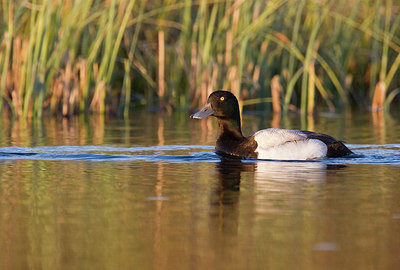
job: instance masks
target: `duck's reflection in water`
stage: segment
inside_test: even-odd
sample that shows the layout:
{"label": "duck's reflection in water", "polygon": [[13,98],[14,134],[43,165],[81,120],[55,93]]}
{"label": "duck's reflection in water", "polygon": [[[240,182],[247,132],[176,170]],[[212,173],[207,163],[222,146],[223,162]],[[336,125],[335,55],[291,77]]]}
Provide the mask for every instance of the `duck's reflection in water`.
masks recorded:
{"label": "duck's reflection in water", "polygon": [[239,211],[238,206],[239,200],[241,176],[242,172],[247,171],[254,172],[254,163],[244,163],[240,160],[221,158],[221,162],[216,164],[217,180],[216,186],[213,190],[210,198],[211,202],[210,209],[210,230],[222,231],[231,233],[232,234],[236,234],[238,229]]}
{"label": "duck's reflection in water", "polygon": [[[327,171],[333,169],[338,169],[344,167],[343,165],[329,165],[322,162],[318,162],[272,161],[243,161],[239,159],[231,159],[221,158],[221,162],[217,163],[216,170],[218,173],[218,190],[221,196],[230,191],[239,191],[242,172],[248,172],[253,173],[255,185],[268,182],[272,185],[277,182],[285,183],[302,181],[313,182],[319,182],[323,183],[326,179]],[[220,199],[224,201],[224,195]]]}
{"label": "duck's reflection in water", "polygon": [[300,188],[308,183],[324,183],[326,180],[328,165],[321,162],[295,162],[273,161],[259,161],[256,165],[254,176],[255,189],[258,191],[273,191],[290,192]]}
{"label": "duck's reflection in water", "polygon": [[270,207],[273,200],[277,199],[282,200],[282,192],[287,196],[291,196],[288,194],[301,194],[309,190],[314,191],[323,185],[326,181],[327,175],[346,166],[340,165],[331,165],[318,161],[303,162],[281,161],[258,161],[238,160],[221,158],[221,162],[216,164],[216,170],[218,177],[218,181],[211,195],[211,204],[210,215],[218,224],[219,229],[236,231],[239,213],[239,209],[240,187],[243,175],[246,175],[244,185],[250,190],[255,193],[253,196],[254,201],[241,203],[247,207],[251,206],[253,209],[241,209],[241,212],[251,211],[260,213],[261,212],[277,211],[279,209],[257,209],[259,208]]}

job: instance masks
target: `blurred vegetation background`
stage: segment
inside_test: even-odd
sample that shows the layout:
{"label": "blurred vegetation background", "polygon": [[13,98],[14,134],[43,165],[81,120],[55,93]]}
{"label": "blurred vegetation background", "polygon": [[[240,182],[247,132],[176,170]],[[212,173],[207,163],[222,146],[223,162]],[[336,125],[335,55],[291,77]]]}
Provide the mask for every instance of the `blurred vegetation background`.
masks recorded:
{"label": "blurred vegetation background", "polygon": [[312,113],[317,109],[334,111],[345,106],[376,110],[386,110],[400,91],[400,3],[396,0],[202,0],[195,1],[186,0],[31,0],[0,0],[0,111],[9,113],[15,117],[41,117],[45,111],[66,116],[86,112],[113,113],[123,116],[140,106],[170,110],[192,110],[204,104],[212,90],[223,89],[230,90],[240,97],[242,105],[262,106],[274,111]]}

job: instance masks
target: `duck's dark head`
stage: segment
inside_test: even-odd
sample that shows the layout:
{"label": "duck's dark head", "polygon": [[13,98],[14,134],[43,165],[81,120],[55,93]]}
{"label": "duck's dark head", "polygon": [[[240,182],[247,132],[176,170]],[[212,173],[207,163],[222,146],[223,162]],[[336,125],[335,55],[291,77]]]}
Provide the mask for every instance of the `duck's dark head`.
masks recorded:
{"label": "duck's dark head", "polygon": [[214,116],[220,119],[233,120],[239,120],[240,124],[240,114],[238,101],[234,95],[231,92],[219,90],[221,91],[216,91],[211,94],[208,98],[207,104],[199,111],[190,117],[196,119],[201,119],[205,118],[209,116]]}
{"label": "duck's dark head", "polygon": [[241,130],[240,114],[238,100],[231,92],[219,90],[212,93],[209,97],[206,105],[199,111],[190,117],[196,119],[201,119],[205,118],[209,116],[213,116],[218,119],[219,131],[219,136],[225,135],[232,138],[243,138]]}

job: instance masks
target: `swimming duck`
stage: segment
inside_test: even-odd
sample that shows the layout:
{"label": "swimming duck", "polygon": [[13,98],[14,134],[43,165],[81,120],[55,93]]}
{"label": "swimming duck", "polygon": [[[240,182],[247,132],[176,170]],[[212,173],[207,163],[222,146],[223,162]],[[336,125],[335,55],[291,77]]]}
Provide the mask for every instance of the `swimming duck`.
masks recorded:
{"label": "swimming duck", "polygon": [[270,128],[258,131],[248,137],[244,137],[241,130],[240,112],[237,98],[231,92],[219,90],[212,93],[208,98],[207,104],[198,112],[190,116],[193,119],[202,119],[212,115],[218,119],[218,137],[216,143],[216,150],[222,154],[244,158],[283,160],[304,160],[321,159],[327,157],[339,157],[348,155],[353,153],[343,143],[328,135],[309,131]]}

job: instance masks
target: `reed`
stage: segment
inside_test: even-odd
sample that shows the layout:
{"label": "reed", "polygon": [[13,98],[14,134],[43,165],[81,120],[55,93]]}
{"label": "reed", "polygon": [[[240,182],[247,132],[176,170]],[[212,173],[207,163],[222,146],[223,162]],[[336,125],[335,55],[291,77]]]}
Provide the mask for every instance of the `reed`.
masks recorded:
{"label": "reed", "polygon": [[89,1],[60,0],[12,1],[0,0],[0,111],[9,110],[14,117],[42,117],[44,112],[59,113],[66,116],[77,113],[95,112],[101,114],[114,112],[126,117],[136,105],[159,106],[167,110],[176,109],[193,110],[205,101],[210,92],[216,89],[229,89],[241,98],[241,105],[273,110],[286,113],[290,110],[311,114],[318,108],[333,111],[344,106],[357,106],[366,108],[373,104],[373,110],[387,110],[399,94],[400,70],[400,8],[398,1],[386,0],[375,1],[359,0],[346,1],[310,0],[167,0],[163,1],[143,0],[109,0]]}

